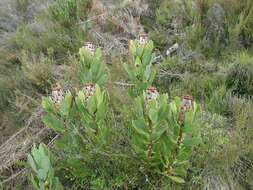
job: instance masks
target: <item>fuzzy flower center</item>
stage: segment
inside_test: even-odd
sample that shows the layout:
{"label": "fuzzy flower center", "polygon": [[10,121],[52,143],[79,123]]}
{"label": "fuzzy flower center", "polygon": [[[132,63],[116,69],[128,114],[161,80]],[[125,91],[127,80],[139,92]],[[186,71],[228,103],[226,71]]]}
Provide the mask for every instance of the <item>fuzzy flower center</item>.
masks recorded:
{"label": "fuzzy flower center", "polygon": [[156,88],[154,87],[149,87],[146,91],[146,102],[150,102],[152,100],[156,100],[157,99],[159,94]]}
{"label": "fuzzy flower center", "polygon": [[83,88],[83,91],[85,95],[85,99],[86,101],[95,94],[96,90],[96,88],[95,84],[89,83],[87,84],[85,84]]}
{"label": "fuzzy flower center", "polygon": [[90,42],[86,42],[84,46],[85,49],[89,51],[92,55],[95,55],[95,51],[96,49],[94,45]]}
{"label": "fuzzy flower center", "polygon": [[141,33],[139,36],[139,43],[142,45],[144,45],[148,42],[149,38],[147,34],[145,33]]}
{"label": "fuzzy flower center", "polygon": [[51,97],[54,103],[59,104],[64,98],[64,93],[60,85],[58,83],[54,88],[53,86]]}

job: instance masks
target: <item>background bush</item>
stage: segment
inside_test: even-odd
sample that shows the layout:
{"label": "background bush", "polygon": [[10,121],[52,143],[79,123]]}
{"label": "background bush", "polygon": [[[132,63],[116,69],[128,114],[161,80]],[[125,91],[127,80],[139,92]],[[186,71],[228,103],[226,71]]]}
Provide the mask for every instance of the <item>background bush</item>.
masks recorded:
{"label": "background bush", "polygon": [[[62,159],[58,161],[55,170],[56,174],[67,189],[78,189],[82,188],[95,189],[201,189],[205,188],[224,189],[231,187],[238,190],[252,189],[253,157],[252,105],[253,81],[252,58],[253,30],[252,21],[253,5],[251,0],[162,0],[156,1],[148,0],[142,1],[141,8],[148,4],[149,8],[140,15],[140,21],[146,31],[154,42],[157,56],[161,55],[161,61],[156,65],[158,78],[154,81],[160,92],[169,93],[169,99],[186,94],[191,94],[197,102],[201,104],[203,112],[201,119],[201,135],[204,142],[197,147],[190,159],[190,167],[187,171],[186,184],[179,186],[174,184],[162,177],[157,178],[153,173],[144,169],[141,163],[134,158],[134,154],[130,154],[130,137],[128,131],[129,126],[131,101],[126,96],[128,90],[115,86],[114,81],[127,82],[127,76],[123,68],[123,64],[129,57],[118,58],[115,54],[107,57],[109,80],[106,86],[111,99],[113,117],[112,126],[112,140],[108,142],[106,152],[100,152],[94,149],[91,155],[87,155],[85,162],[89,168],[83,168],[84,164],[75,162],[74,157],[66,163]],[[94,1],[88,0],[40,1],[20,0],[0,2],[0,46],[0,117],[1,143],[25,124],[35,107],[40,105],[41,96],[49,94],[53,83],[60,82],[65,89],[69,89],[74,92],[74,87],[79,87],[78,65],[79,59],[77,55],[79,49],[85,41],[100,41],[91,37],[91,30],[98,22],[88,22],[90,9],[99,9],[101,2],[114,7],[116,13],[120,3],[120,11],[125,11],[132,15],[131,8],[124,5],[132,1],[122,3],[111,1]],[[112,34],[114,40],[119,36],[114,23],[104,18],[103,26],[108,34]],[[51,148],[51,152],[63,159],[65,154],[60,153],[61,145],[69,143],[68,139],[62,139],[62,143],[57,144]],[[177,42],[180,49],[169,57],[165,55],[166,50]],[[129,37],[123,36],[121,41],[124,46]],[[111,155],[112,150],[118,150],[118,156]],[[69,166],[76,168],[75,173],[69,171]],[[23,183],[22,189],[29,188],[27,183]],[[130,107],[123,106],[126,102]],[[133,18],[139,21],[138,16]]]}

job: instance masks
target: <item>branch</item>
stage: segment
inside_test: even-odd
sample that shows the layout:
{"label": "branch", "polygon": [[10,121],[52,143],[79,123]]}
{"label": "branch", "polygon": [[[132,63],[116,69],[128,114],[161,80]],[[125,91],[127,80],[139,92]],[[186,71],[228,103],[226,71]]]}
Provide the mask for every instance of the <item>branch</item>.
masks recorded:
{"label": "branch", "polygon": [[181,79],[182,80],[183,80],[185,76],[183,75],[185,74],[173,73],[166,71],[162,70],[162,73],[159,73],[158,77],[160,78],[167,77],[176,77]]}
{"label": "branch", "polygon": [[121,82],[113,82],[113,85],[125,87],[130,87],[135,85],[133,84]]}

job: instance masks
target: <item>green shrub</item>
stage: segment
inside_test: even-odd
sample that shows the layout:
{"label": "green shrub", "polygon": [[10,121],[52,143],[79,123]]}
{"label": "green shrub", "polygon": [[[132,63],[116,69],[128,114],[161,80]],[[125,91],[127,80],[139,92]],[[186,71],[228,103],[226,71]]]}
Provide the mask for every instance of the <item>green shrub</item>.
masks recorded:
{"label": "green shrub", "polygon": [[[68,92],[64,93],[63,89],[59,85],[53,88],[51,97],[42,98],[42,106],[46,112],[42,119],[45,125],[53,130],[61,136],[55,142],[58,157],[60,161],[58,166],[62,173],[59,177],[63,180],[65,186],[74,187],[86,187],[90,189],[114,189],[126,187],[133,188],[145,187],[153,189],[158,186],[167,186],[178,183],[184,183],[189,165],[189,161],[193,148],[200,143],[199,128],[199,106],[194,102],[186,98],[181,101],[180,98],[176,98],[170,104],[166,94],[154,98],[152,95],[144,92],[152,83],[154,79],[155,73],[152,63],[154,57],[152,40],[142,44],[138,40],[130,43],[130,50],[133,55],[135,67],[131,68],[125,64],[125,69],[134,84],[133,88],[133,92],[144,93],[136,98],[131,98],[133,105],[124,105],[125,109],[133,109],[133,113],[122,117],[121,113],[117,113],[121,119],[115,119],[114,110],[111,110],[108,93],[100,86],[105,85],[107,77],[103,63],[100,49],[95,50],[91,43],[87,43],[79,51],[80,56],[79,69],[80,82],[83,87],[75,93]],[[127,125],[129,131],[120,129],[123,125]],[[150,184],[146,182],[150,180]]]}
{"label": "green shrub", "polygon": [[[84,180],[91,177],[95,173],[92,173],[93,165],[86,159],[94,159],[104,152],[110,136],[109,133],[110,130],[108,116],[107,100],[105,92],[101,90],[99,86],[96,85],[94,94],[91,95],[85,91],[79,91],[77,96],[72,96],[71,93],[67,93],[62,101],[57,104],[54,104],[51,98],[44,98],[42,104],[47,113],[42,119],[46,126],[61,134],[61,137],[56,141],[57,150],[64,152],[64,156],[62,159],[63,165],[59,165],[62,169],[68,171],[74,180]],[[73,142],[70,144],[66,143],[68,142]]]}
{"label": "green shrub", "polygon": [[[57,148],[60,152],[64,152],[65,156],[62,160],[63,165],[59,164],[63,172],[67,172],[65,178],[69,178],[70,182],[83,181],[90,179],[88,186],[97,187],[97,182],[100,181],[102,176],[97,176],[92,172],[95,167],[95,159],[99,159],[101,163],[100,154],[108,154],[104,152],[110,138],[110,120],[108,116],[109,112],[108,107],[108,102],[107,93],[99,87],[96,83],[105,84],[106,78],[101,60],[101,50],[99,49],[93,54],[84,47],[80,49],[80,72],[80,80],[83,87],[76,95],[72,95],[69,91],[65,95],[52,93],[52,98],[43,98],[42,105],[47,112],[47,114],[42,119],[46,126],[61,134],[61,137],[56,141]],[[72,141],[71,145],[67,145],[66,142]]]}
{"label": "green shrub", "polygon": [[[37,91],[44,93],[53,80],[52,69],[54,64],[69,63],[66,72],[72,72],[70,77],[65,75],[66,90],[70,86],[72,92],[63,93],[58,104],[54,98],[43,98],[42,105],[46,112],[42,121],[59,135],[53,148],[58,159],[57,165],[60,169],[55,173],[67,189],[200,189],[208,183],[212,184],[207,176],[218,176],[233,188],[252,189],[252,141],[253,133],[251,127],[253,118],[250,100],[230,95],[230,91],[243,95],[252,95],[252,57],[249,52],[234,58],[234,53],[244,47],[251,48],[252,0],[208,0],[186,1],[163,0],[149,2],[155,10],[151,13],[152,18],[142,17],[145,29],[151,34],[152,41],[143,44],[133,40],[130,44],[131,61],[123,66],[131,83],[130,96],[126,96],[126,89],[114,88],[114,83],[108,83],[108,78],[125,81],[125,75],[120,73],[122,68],[115,71],[110,68],[113,76],[109,76],[101,55],[101,48],[97,49],[93,55],[83,47],[79,48],[88,37],[85,20],[91,5],[91,0],[57,0],[50,8],[47,15],[38,18],[43,27],[43,31],[36,31],[29,25],[21,26],[16,35],[16,42],[19,49],[24,49],[37,55],[27,55],[26,59],[21,59],[22,65],[20,70],[12,74],[13,78],[18,77],[16,81],[2,79],[0,96],[4,99],[1,107],[11,107],[14,111],[20,110],[17,114],[24,114],[30,107],[30,100]],[[155,80],[156,70],[152,63],[154,59],[154,45],[163,52],[165,47],[177,41],[182,48],[177,55],[166,59],[159,67],[159,79]],[[228,28],[228,36],[219,35],[219,31],[212,32],[209,28],[213,20],[207,12],[218,2],[224,11],[222,18]],[[179,98],[172,98],[184,94],[192,94],[197,101],[201,102],[202,118],[198,111],[199,105],[194,104],[194,109],[186,113],[184,124],[179,121],[180,108],[183,103]],[[157,99],[147,102],[145,91],[155,82],[161,91],[169,93],[159,95]],[[185,56],[189,51],[201,56],[183,62],[180,56]],[[107,33],[114,24],[110,23],[102,27]],[[69,56],[68,52],[77,52],[79,49],[80,61],[76,54]],[[174,30],[171,24],[176,21],[179,30]],[[53,57],[47,52],[48,48],[53,50]],[[211,43],[206,43],[207,33]],[[85,92],[94,88],[91,94]],[[14,109],[14,104],[21,109]],[[219,62],[217,58],[225,58]],[[15,85],[9,84],[15,81]],[[15,90],[16,87],[23,90]]]}
{"label": "green shrub", "polygon": [[95,83],[99,85],[103,85],[106,83],[107,79],[107,75],[105,72],[105,66],[103,62],[102,61],[102,52],[100,48],[97,48],[94,53],[94,55],[88,50],[84,47],[83,47],[79,49],[80,60],[79,71],[80,81],[83,83]]}
{"label": "green shrub", "polygon": [[91,6],[92,2],[92,0],[57,0],[53,6],[49,8],[49,13],[52,20],[67,28],[77,24],[80,19],[83,20],[86,18],[88,11]]}
{"label": "green shrub", "polygon": [[181,86],[183,93],[185,93],[192,94],[196,99],[201,100],[205,100],[205,98],[210,98],[214,92],[216,90],[224,84],[224,80],[223,77],[215,77],[215,75],[192,75],[184,79],[182,86]]}
{"label": "green shrub", "polygon": [[16,10],[17,10],[21,13],[25,13],[28,9],[29,5],[31,4],[31,0],[15,0]]}
{"label": "green shrub", "polygon": [[83,26],[80,22],[81,20],[85,19],[89,11],[92,1],[90,0],[65,0],[63,1],[59,0],[52,4],[49,8],[48,12],[44,12],[36,18],[36,22],[29,24],[19,26],[16,32],[16,36],[15,41],[18,48],[30,51],[34,53],[40,53],[42,52],[46,54],[48,48],[52,48],[57,58],[62,58],[68,51],[76,52],[81,45],[87,36],[87,32]]}
{"label": "green shrub", "polygon": [[147,87],[151,86],[153,82],[156,75],[156,72],[154,67],[152,63],[154,59],[154,55],[153,50],[154,46],[152,40],[148,41],[143,44],[142,44],[137,40],[133,40],[135,41],[130,41],[130,45],[129,48],[130,52],[132,55],[133,63],[129,64],[125,64],[123,65],[126,72],[127,72],[128,76],[132,83],[135,85],[134,89],[129,93],[133,96],[135,96],[142,93]]}
{"label": "green shrub", "polygon": [[24,52],[23,52],[21,56],[21,61],[22,67],[21,67],[23,75],[26,79],[28,84],[29,83],[40,91],[42,92],[48,89],[50,86],[53,80],[53,59],[42,54],[38,57],[35,55],[28,55],[28,53]]}
{"label": "green shrub", "polygon": [[80,27],[82,26],[77,25],[67,29],[61,26],[56,23],[52,24],[42,20],[38,25],[44,22],[49,26],[42,31],[36,31],[28,25],[23,26],[19,26],[18,31],[17,29],[15,41],[18,49],[23,49],[36,54],[42,53],[47,54],[47,51],[50,47],[54,52],[54,56],[58,59],[60,64],[65,56],[66,58],[66,53],[71,52],[77,51],[82,44],[82,43],[87,36],[87,32]]}
{"label": "green shrub", "polygon": [[160,95],[157,100],[151,100],[149,103],[145,94],[137,98],[134,104],[135,106],[135,110],[134,117],[132,121],[133,135],[133,148],[135,149],[136,153],[143,161],[145,167],[152,169],[152,171],[169,177],[173,181],[177,183],[184,183],[184,178],[186,174],[186,169],[188,165],[188,160],[191,154],[192,148],[200,143],[198,116],[198,106],[194,102],[191,110],[185,114],[183,124],[181,123],[181,110],[184,103],[177,98],[168,105],[168,97],[165,95]]}
{"label": "green shrub", "polygon": [[28,163],[32,169],[36,176],[32,175],[31,176],[31,180],[34,187],[35,188],[39,190],[59,190],[63,189],[62,185],[57,177],[55,177],[55,172],[53,166],[53,158],[51,154],[47,148],[45,144],[40,144],[38,148],[34,147],[33,148],[31,152],[32,153],[28,155]]}
{"label": "green shrub", "polygon": [[38,38],[34,35],[36,34],[27,26],[26,25],[22,26],[19,26],[16,32],[16,37],[15,41],[18,48],[28,50],[32,50],[34,52],[38,52],[39,50],[40,44],[43,42],[40,42]]}
{"label": "green shrub", "polygon": [[12,96],[13,95],[11,91],[14,91],[13,86],[10,85],[11,81],[8,77],[7,79],[5,76],[0,78],[0,89],[1,87],[0,96],[1,101],[0,104],[0,110],[3,111],[9,104],[9,102]]}
{"label": "green shrub", "polygon": [[236,60],[233,65],[228,72],[228,75],[226,81],[227,88],[231,89],[233,93],[241,95],[253,95],[253,57],[250,55],[246,53],[243,53],[239,55],[239,56]]}

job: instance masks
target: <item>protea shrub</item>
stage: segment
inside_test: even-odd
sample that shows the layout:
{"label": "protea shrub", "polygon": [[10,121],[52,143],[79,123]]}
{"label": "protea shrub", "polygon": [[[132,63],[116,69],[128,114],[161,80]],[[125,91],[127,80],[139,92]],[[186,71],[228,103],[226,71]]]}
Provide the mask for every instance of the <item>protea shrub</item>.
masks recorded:
{"label": "protea shrub", "polygon": [[[186,176],[190,158],[193,148],[200,143],[199,123],[199,107],[193,100],[192,96],[183,96],[181,99],[177,97],[169,103],[168,94],[159,94],[158,90],[152,84],[156,73],[152,63],[154,55],[152,52],[153,48],[153,43],[145,35],[141,38],[130,42],[130,50],[135,61],[133,65],[124,65],[130,79],[135,84],[132,89],[133,111],[130,115],[130,130],[127,131],[130,138],[129,147],[122,151],[123,146],[115,146],[111,143],[113,135],[112,126],[119,126],[111,112],[108,95],[105,89],[101,84],[104,85],[107,77],[103,64],[101,51],[98,47],[92,55],[93,50],[90,42],[80,49],[80,77],[81,89],[74,94],[68,92],[64,94],[59,85],[54,88],[52,93],[52,97],[43,98],[42,102],[42,106],[46,112],[42,120],[46,126],[54,130],[59,136],[56,142],[58,148],[64,156],[60,158],[64,164],[63,168],[79,180],[86,180],[91,176],[88,171],[93,171],[95,166],[99,172],[98,164],[92,165],[90,161],[97,160],[97,157],[106,155],[115,160],[120,160],[124,157],[130,157],[134,160],[147,172],[157,176],[165,176],[174,182],[183,183]],[[103,166],[110,166],[115,163],[107,163]],[[132,152],[125,152],[128,150],[135,150]]]}
{"label": "protea shrub", "polygon": [[83,47],[79,49],[80,61],[79,68],[78,68],[80,79],[80,80],[83,84],[88,83],[94,83],[99,85],[103,85],[107,82],[107,77],[105,65],[103,61],[102,60],[102,52],[100,48],[95,48],[95,47],[91,42],[87,42]]}
{"label": "protea shrub", "polygon": [[53,156],[52,155],[48,149],[45,144],[41,143],[38,148],[35,145],[32,149],[31,152],[32,153],[28,155],[28,163],[31,168],[33,172],[31,175],[31,180],[34,187],[35,188],[39,190],[50,190],[52,189],[63,190],[63,186],[61,184],[59,180],[55,175],[54,162]]}
{"label": "protea shrub", "polygon": [[129,48],[132,58],[132,63],[128,64],[124,64],[124,68],[127,73],[129,78],[131,82],[135,84],[134,90],[130,91],[130,95],[134,96],[139,95],[148,87],[152,85],[153,82],[156,75],[156,71],[153,65],[152,65],[155,55],[153,52],[154,47],[153,42],[153,41],[149,39],[147,35],[141,34],[143,35],[140,35],[139,39],[131,40],[130,43]]}
{"label": "protea shrub", "polygon": [[[168,103],[168,95],[164,94],[156,95],[158,94],[155,88],[149,88],[147,92],[135,99],[135,111],[132,117],[132,126],[133,130],[132,137],[132,145],[137,155],[142,161],[147,170],[150,171],[150,169],[156,173],[164,175],[168,177],[175,182],[179,183],[183,183],[189,166],[189,161],[193,148],[200,143],[200,134],[198,117],[199,111],[199,106],[194,102],[192,100],[190,96],[186,96],[182,99],[176,97],[172,102]],[[149,101],[148,106],[146,106],[147,96]],[[183,110],[183,117],[180,118],[181,112]]]}

